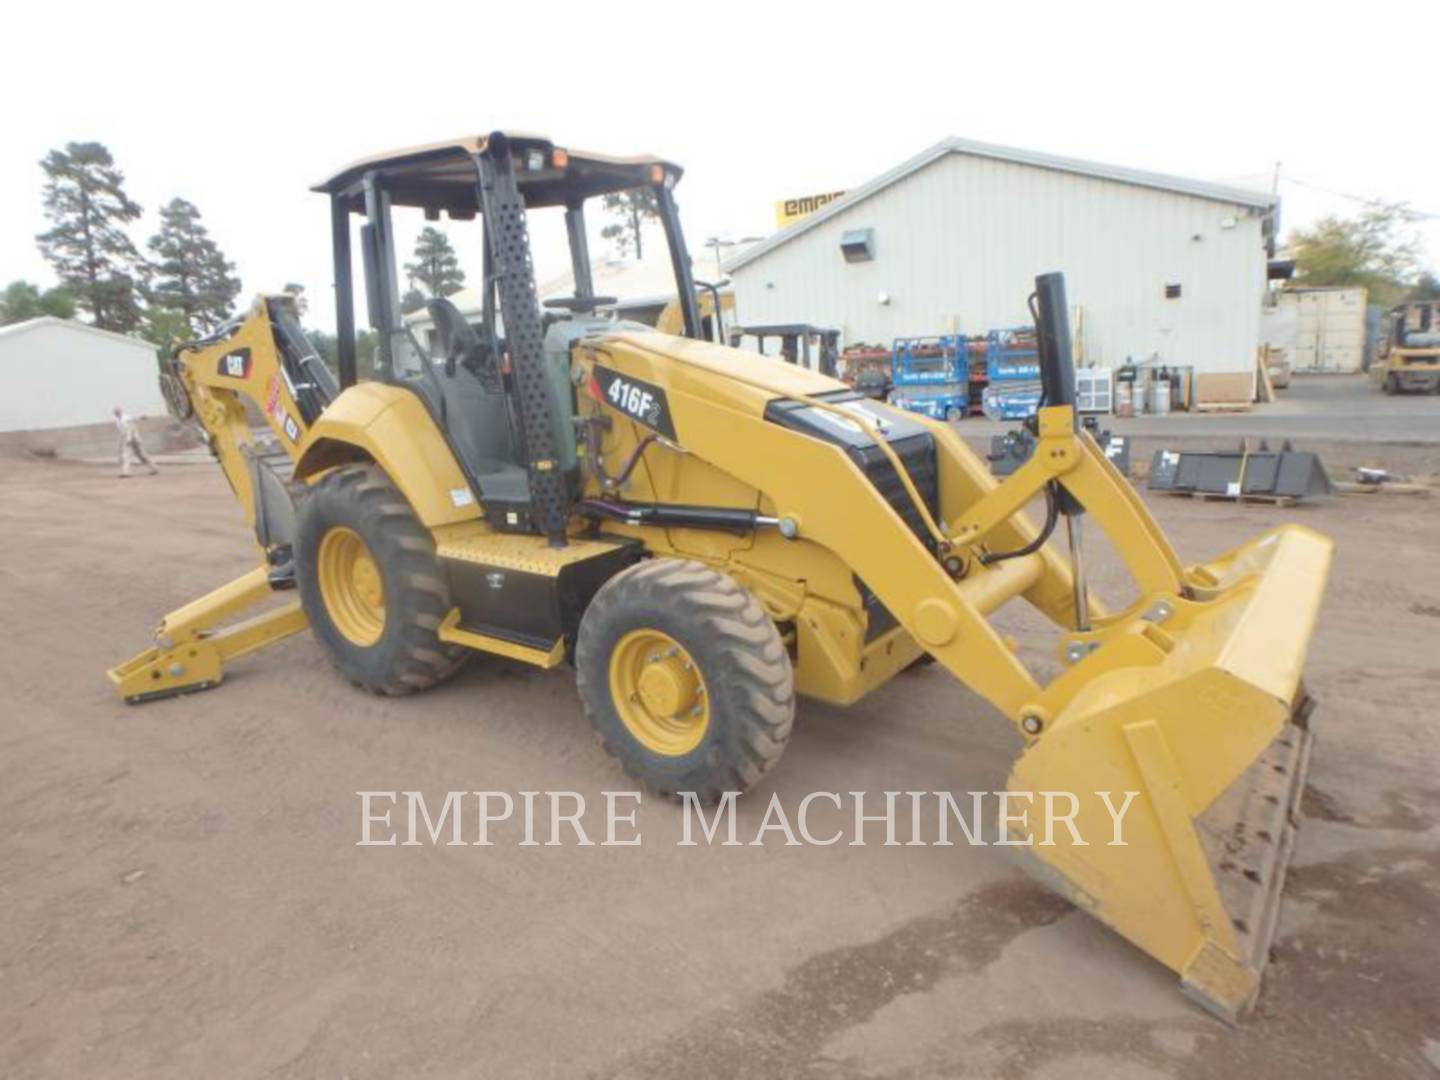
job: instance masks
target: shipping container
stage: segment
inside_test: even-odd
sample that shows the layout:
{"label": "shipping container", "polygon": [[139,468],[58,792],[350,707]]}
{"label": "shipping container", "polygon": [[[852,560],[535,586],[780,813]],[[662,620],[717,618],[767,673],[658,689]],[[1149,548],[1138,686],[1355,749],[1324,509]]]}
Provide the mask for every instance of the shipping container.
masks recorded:
{"label": "shipping container", "polygon": [[1361,371],[1364,364],[1366,339],[1367,291],[1364,287],[1335,287],[1331,288],[1299,288],[1282,290],[1278,298],[1279,306],[1295,312],[1295,336],[1291,358],[1294,371],[1302,373],[1351,373]]}

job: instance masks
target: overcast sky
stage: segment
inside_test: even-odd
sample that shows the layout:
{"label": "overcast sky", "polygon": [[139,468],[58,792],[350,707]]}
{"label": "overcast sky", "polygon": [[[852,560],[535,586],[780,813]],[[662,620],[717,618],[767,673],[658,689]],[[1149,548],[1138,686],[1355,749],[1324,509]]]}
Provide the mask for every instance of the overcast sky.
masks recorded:
{"label": "overcast sky", "polygon": [[[739,237],[771,230],[777,198],[856,186],[949,134],[1202,179],[1266,178],[1280,161],[1284,232],[1326,213],[1354,213],[1360,204],[1321,190],[1408,203],[1440,215],[1440,140],[1436,140],[1436,66],[1418,61],[1440,42],[1440,3],[1373,3],[1345,11],[1311,3],[925,4],[625,3],[274,4],[71,3],[29,26],[13,11],[0,83],[6,114],[0,150],[0,278],[54,282],[32,239],[43,227],[40,158],[70,140],[99,140],[111,148],[146,216],[133,232],[140,241],[155,229],[155,207],[177,194],[195,203],[250,293],[297,281],[309,286],[314,322],[330,326],[327,203],[307,189],[348,161],[377,151],[501,127],[546,133],[562,144],[615,153],[653,152],[686,166],[678,196],[692,253],[711,235]],[[467,271],[479,274],[478,238],[449,225]],[[1429,265],[1440,263],[1440,219],[1421,224]],[[553,238],[546,236],[538,259],[541,275],[559,268]]]}

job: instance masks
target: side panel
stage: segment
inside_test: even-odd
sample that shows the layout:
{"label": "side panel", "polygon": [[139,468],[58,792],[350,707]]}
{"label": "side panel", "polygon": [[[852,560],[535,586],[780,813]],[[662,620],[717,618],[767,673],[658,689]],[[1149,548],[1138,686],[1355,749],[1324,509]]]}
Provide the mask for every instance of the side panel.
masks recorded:
{"label": "side panel", "polygon": [[381,383],[362,383],[343,391],[310,429],[299,452],[294,479],[310,481],[326,470],[354,461],[373,460],[383,468],[408,501],[423,524],[429,528],[477,519],[481,509],[451,450],[423,403],[409,390]]}

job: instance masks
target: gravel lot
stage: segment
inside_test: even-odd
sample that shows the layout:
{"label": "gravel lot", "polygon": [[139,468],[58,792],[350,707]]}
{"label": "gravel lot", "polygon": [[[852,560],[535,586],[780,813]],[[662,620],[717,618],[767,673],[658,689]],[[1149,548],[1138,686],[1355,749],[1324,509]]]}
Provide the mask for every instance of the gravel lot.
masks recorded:
{"label": "gravel lot", "polygon": [[[568,674],[481,660],[439,690],[403,701],[367,697],[336,678],[308,634],[235,665],[225,685],[211,693],[129,709],[115,701],[103,670],[145,646],[156,617],[252,566],[253,550],[219,470],[200,464],[119,482],[107,466],[0,461],[0,577],[6,609],[0,663],[0,1076],[994,1077],[1427,1076],[1440,1064],[1440,738],[1440,499],[1354,496],[1292,510],[1151,499],[1185,559],[1206,558],[1282,520],[1301,520],[1337,538],[1336,566],[1309,661],[1318,740],[1278,943],[1257,1012],[1242,1030],[1229,1030],[1186,1003],[1167,970],[1016,873],[993,849],[961,847],[679,847],[680,810],[651,799],[637,813],[642,847],[496,846],[360,847],[360,790],[573,790],[603,808],[603,792],[632,787],[590,737]],[[848,711],[804,703],[785,761],[739,811],[741,838],[752,837],[773,790],[792,808],[810,790],[994,790],[1017,744],[993,710],[935,666],[908,673]],[[1001,620],[1035,651],[1035,621],[1007,611]],[[1099,558],[1102,588],[1114,572]]]}

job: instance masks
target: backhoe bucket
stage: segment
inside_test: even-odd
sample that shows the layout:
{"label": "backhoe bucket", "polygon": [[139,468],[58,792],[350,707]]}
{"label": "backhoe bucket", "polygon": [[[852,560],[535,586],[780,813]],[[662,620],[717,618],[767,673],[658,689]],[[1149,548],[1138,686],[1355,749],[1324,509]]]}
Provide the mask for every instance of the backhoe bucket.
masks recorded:
{"label": "backhoe bucket", "polygon": [[1319,534],[1294,525],[1281,527],[1185,576],[1194,598],[1174,598],[1128,620],[1116,620],[1094,651],[1062,676],[1076,691],[1015,763],[1008,787],[1011,792],[1032,792],[1034,809],[1078,805],[1071,830],[1058,814],[1000,823],[1028,870],[1180,974],[1185,991],[1212,1012],[1233,1023],[1253,1004],[1275,931],[1281,890],[1293,847],[1311,740],[1301,672],[1328,571],[1332,544]]}

